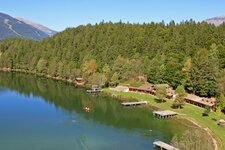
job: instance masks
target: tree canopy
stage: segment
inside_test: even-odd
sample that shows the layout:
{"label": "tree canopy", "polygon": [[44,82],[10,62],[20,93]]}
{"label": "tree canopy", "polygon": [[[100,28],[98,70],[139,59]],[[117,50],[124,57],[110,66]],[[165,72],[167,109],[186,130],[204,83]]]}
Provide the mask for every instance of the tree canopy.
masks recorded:
{"label": "tree canopy", "polygon": [[74,80],[78,76],[84,77],[86,81],[110,85],[114,85],[131,80],[138,80],[138,76],[147,76],[147,80],[152,83],[166,83],[175,88],[179,85],[184,85],[185,89],[195,94],[208,97],[219,95],[219,91],[224,93],[225,85],[224,73],[225,63],[225,23],[218,27],[205,23],[197,23],[192,20],[177,24],[173,23],[166,24],[162,23],[139,24],[102,22],[98,24],[92,25],[81,26],[74,28],[69,28],[62,32],[38,42],[25,39],[9,39],[0,41],[0,68],[5,67],[15,69],[21,69],[61,78]]}

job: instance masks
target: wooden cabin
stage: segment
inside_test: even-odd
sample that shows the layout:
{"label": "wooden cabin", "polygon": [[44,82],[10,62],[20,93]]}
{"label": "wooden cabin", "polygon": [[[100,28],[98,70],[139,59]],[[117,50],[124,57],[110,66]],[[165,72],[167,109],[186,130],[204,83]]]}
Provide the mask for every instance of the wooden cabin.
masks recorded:
{"label": "wooden cabin", "polygon": [[197,96],[192,94],[188,94],[185,98],[185,101],[188,103],[204,108],[207,106],[209,106],[212,112],[213,110],[214,112],[215,106],[215,100],[216,102],[215,98],[206,98]]}
{"label": "wooden cabin", "polygon": [[154,86],[154,90],[158,89],[156,88],[165,87],[166,88],[167,94],[166,98],[170,99],[174,98],[175,92],[172,87],[171,87],[167,84],[155,84]]}
{"label": "wooden cabin", "polygon": [[168,87],[170,88],[167,88],[167,98],[170,99],[171,99],[175,97],[175,92],[172,87]]}
{"label": "wooden cabin", "polygon": [[160,87],[165,86],[167,91],[167,97],[168,99],[172,99],[174,97],[175,93],[172,87],[171,87],[167,84],[158,84],[154,85],[150,84],[144,84],[146,85],[142,85],[139,87],[129,87],[129,91],[133,92],[144,93],[154,95],[156,95],[156,89]]}
{"label": "wooden cabin", "polygon": [[129,87],[129,91],[134,92],[143,93],[155,95],[155,91],[153,89],[153,85],[149,84],[145,84],[147,85],[143,85],[139,87]]}
{"label": "wooden cabin", "polygon": [[75,80],[76,86],[81,87],[83,87],[85,83],[83,79],[84,78],[76,78]]}

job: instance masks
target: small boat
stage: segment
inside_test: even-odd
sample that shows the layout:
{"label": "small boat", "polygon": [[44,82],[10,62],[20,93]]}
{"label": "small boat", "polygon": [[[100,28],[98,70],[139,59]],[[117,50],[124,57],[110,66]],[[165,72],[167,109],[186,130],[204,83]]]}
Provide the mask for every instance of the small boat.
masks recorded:
{"label": "small boat", "polygon": [[87,112],[91,111],[90,110],[90,109],[91,108],[87,107],[82,108]]}

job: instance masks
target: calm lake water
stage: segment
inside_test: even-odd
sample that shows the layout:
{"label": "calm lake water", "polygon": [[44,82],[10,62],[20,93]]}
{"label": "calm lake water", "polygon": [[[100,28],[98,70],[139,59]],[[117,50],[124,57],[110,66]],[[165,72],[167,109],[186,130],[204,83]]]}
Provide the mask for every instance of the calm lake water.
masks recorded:
{"label": "calm lake water", "polygon": [[[169,143],[171,139],[175,134],[181,135],[187,128],[174,120],[160,120],[153,117],[151,110],[139,107],[135,107],[125,108],[121,106],[119,101],[107,96],[93,96],[86,93],[84,89],[77,89],[72,85],[30,75],[14,73],[0,73],[0,149],[3,150],[148,150],[153,149],[152,141],[161,140]],[[88,113],[82,109],[87,105],[92,110]]]}

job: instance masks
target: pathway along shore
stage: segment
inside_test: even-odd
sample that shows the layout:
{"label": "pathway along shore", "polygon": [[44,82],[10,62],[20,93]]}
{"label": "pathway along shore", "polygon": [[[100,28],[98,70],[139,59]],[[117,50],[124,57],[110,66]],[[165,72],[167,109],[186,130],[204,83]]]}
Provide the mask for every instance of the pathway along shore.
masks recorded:
{"label": "pathway along shore", "polygon": [[191,122],[198,127],[204,130],[208,135],[211,139],[213,143],[214,147],[214,150],[218,150],[218,147],[217,140],[213,137],[211,132],[213,132],[208,128],[204,128],[200,125],[192,120],[187,118],[183,118]]}
{"label": "pathway along shore", "polygon": [[[182,118],[180,119],[183,119],[191,123],[196,126],[196,127],[201,129],[205,131],[205,132],[209,137],[211,140],[213,144],[214,150],[219,150],[218,143],[218,141],[213,136],[214,133],[208,128],[205,128],[201,126],[201,125],[189,118],[183,116],[179,116]],[[159,107],[155,106],[148,103],[147,105],[154,109],[162,109]],[[130,99],[126,97],[126,99],[121,99],[123,98],[119,99],[122,101],[126,101]],[[112,95],[112,94],[111,92],[103,91],[110,95]],[[140,100],[138,99],[136,98],[136,100]]]}

